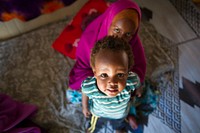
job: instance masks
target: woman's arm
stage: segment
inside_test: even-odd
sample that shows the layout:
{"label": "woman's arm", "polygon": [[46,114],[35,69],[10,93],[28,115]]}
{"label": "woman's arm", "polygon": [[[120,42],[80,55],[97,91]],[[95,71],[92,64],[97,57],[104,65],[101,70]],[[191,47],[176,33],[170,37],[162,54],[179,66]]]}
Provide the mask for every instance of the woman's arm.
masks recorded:
{"label": "woman's arm", "polygon": [[89,37],[85,35],[88,33],[85,33],[81,38],[77,48],[76,55],[76,62],[71,71],[69,77],[69,85],[71,89],[75,90],[79,90],[81,88],[81,84],[83,80],[87,78],[89,76],[93,76],[93,72],[91,67],[90,64],[90,56],[91,48],[92,48],[94,44],[89,41],[92,40],[87,38]]}
{"label": "woman's arm", "polygon": [[146,59],[144,49],[138,36],[137,36],[136,40],[131,46],[133,51],[134,59],[134,65],[131,70],[132,71],[138,74],[139,78],[140,78],[140,82],[143,83],[145,78],[146,70]]}
{"label": "woman's arm", "polygon": [[[82,81],[88,77],[89,76],[93,76],[93,73],[91,67],[87,65],[83,65],[81,62],[83,61],[81,59],[77,59],[75,64],[70,72],[69,79],[69,87],[74,90],[80,90]],[[88,61],[89,63],[89,58]]]}

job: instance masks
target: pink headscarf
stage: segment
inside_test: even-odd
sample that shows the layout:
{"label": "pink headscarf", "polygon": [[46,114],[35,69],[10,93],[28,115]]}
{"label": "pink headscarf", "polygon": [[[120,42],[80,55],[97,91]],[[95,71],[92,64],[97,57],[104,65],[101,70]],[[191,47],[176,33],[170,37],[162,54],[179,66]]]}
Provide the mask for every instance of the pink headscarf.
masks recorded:
{"label": "pink headscarf", "polygon": [[[137,4],[132,1],[128,0],[118,0],[110,5],[108,9],[101,15],[89,24],[88,26],[83,33],[81,37],[77,48],[76,55],[76,63],[74,67],[72,69],[70,73],[70,77],[69,84],[70,88],[75,89],[75,90],[80,89],[81,82],[87,77],[89,76],[93,76],[93,74],[92,70],[90,66],[90,56],[91,50],[95,44],[98,40],[103,38],[103,37],[107,36],[109,28],[115,15],[119,13],[121,11],[129,8],[134,9],[138,12],[139,20],[141,19],[141,14],[140,9]],[[144,52],[144,50],[137,34],[138,32],[138,28],[132,39],[130,43],[131,47],[132,47],[135,58],[134,60],[135,64],[132,70],[134,72],[138,74],[142,83],[144,81],[144,77],[146,70],[146,62]]]}

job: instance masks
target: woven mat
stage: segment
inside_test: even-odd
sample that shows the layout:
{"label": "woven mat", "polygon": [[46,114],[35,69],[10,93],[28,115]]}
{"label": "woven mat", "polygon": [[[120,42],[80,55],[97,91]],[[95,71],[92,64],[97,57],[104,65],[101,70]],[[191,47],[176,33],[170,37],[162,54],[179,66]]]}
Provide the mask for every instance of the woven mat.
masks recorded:
{"label": "woven mat", "polygon": [[141,24],[140,35],[143,45],[144,45],[147,58],[147,76],[150,77],[155,80],[159,83],[159,90],[160,88],[162,94],[158,105],[157,110],[154,111],[152,115],[160,119],[162,123],[163,123],[173,130],[177,133],[181,133],[181,117],[180,110],[179,87],[178,66],[178,48],[172,44],[175,44],[167,38],[158,33],[153,25],[148,22],[144,22]]}
{"label": "woven mat", "polygon": [[[51,46],[53,42],[58,36],[67,24],[67,20],[48,25],[34,31],[24,34],[20,36],[0,43],[0,89],[1,92],[11,95],[15,99],[20,101],[37,105],[39,110],[33,121],[45,128],[50,132],[54,133],[67,132],[84,132],[84,124],[85,120],[82,114],[80,107],[66,104],[66,100],[65,91],[68,86],[68,75],[70,70],[74,63],[74,61],[53,50]],[[177,67],[177,50],[172,46],[172,42],[157,33],[154,27],[149,22],[142,22],[140,32],[141,39],[144,45],[148,63],[147,66],[147,76],[150,77],[160,83],[160,87],[162,91],[161,99],[157,110],[152,114],[159,118],[165,124],[176,131],[180,131],[180,106],[178,94],[178,79],[176,71]],[[171,80],[173,82],[167,82]]]}

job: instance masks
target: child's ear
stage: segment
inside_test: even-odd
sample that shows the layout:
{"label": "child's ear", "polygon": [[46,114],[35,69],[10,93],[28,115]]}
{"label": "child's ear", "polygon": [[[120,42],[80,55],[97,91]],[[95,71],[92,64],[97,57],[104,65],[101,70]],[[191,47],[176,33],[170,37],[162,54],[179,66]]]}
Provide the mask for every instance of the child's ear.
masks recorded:
{"label": "child's ear", "polygon": [[94,68],[92,68],[93,73],[95,78],[96,78],[96,72]]}

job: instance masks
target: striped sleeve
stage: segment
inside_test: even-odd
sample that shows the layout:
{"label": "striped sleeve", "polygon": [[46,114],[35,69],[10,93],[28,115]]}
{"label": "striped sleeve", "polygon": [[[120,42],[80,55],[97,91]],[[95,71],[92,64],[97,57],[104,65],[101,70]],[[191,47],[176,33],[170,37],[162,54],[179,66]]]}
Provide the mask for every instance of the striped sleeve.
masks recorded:
{"label": "striped sleeve", "polygon": [[93,77],[89,77],[87,78],[83,81],[81,85],[82,93],[86,94],[89,98],[91,98],[97,94],[98,92],[98,90],[96,86],[96,79]]}
{"label": "striped sleeve", "polygon": [[137,74],[133,72],[129,72],[128,79],[127,78],[127,83],[126,84],[129,89],[134,90],[140,87],[141,83],[140,85],[140,80],[138,75]]}

